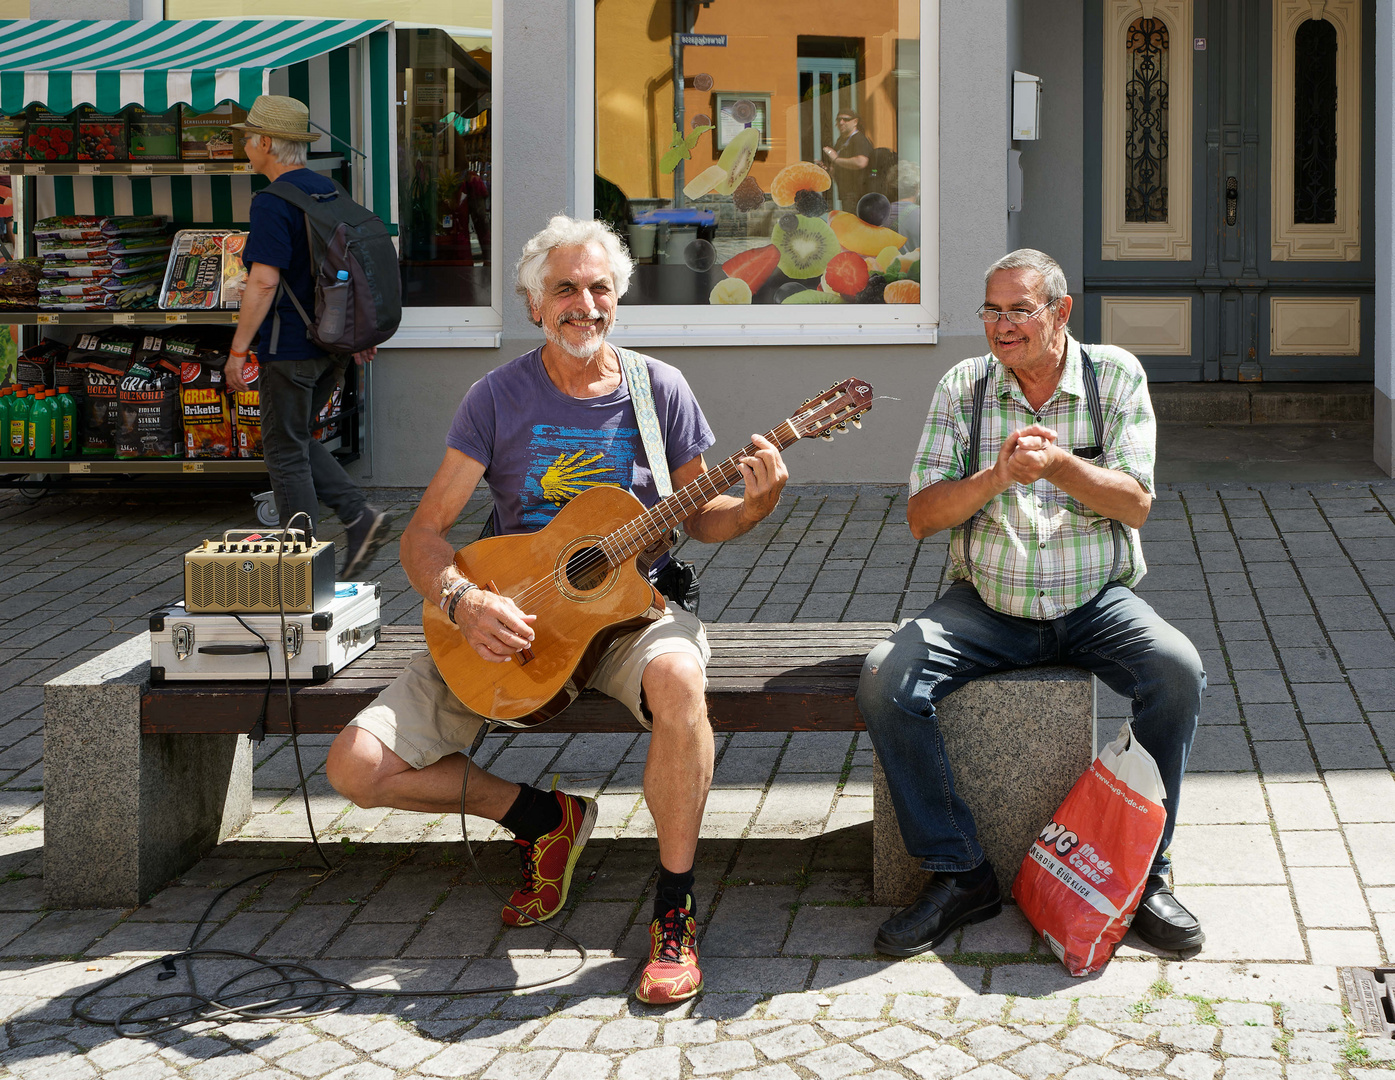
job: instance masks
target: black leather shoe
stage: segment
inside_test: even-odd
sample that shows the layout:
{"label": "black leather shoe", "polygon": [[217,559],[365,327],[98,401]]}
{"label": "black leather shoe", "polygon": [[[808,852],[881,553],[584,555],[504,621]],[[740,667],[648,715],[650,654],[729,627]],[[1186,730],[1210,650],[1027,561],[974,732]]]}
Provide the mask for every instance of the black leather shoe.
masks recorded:
{"label": "black leather shoe", "polygon": [[935,873],[916,901],[892,915],[880,927],[874,943],[875,952],[896,957],[910,957],[932,949],[961,926],[985,921],[998,915],[1003,907],[996,874],[989,865],[989,873],[984,881],[972,887],[960,887],[957,878],[947,873]]}
{"label": "black leather shoe", "polygon": [[1168,951],[1181,951],[1199,947],[1205,942],[1205,936],[1196,917],[1177,900],[1165,878],[1158,875],[1150,875],[1144,889],[1143,897],[1132,921],[1132,928],[1143,941],[1156,948]]}

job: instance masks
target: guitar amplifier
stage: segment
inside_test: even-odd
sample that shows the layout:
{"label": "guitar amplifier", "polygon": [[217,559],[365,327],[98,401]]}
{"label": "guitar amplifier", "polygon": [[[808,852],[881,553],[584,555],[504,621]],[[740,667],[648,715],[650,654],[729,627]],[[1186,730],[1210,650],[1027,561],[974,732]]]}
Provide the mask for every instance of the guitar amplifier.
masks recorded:
{"label": "guitar amplifier", "polygon": [[322,683],[376,644],[381,630],[380,584],[376,582],[340,583],[327,604],[318,612],[287,615],[283,638],[280,614],[190,613],[180,602],[150,613],[151,685],[188,680],[230,680],[267,681],[269,672],[274,679],[282,679],[288,666],[290,679]]}
{"label": "guitar amplifier", "polygon": [[[326,608],[335,593],[335,555],[333,543],[305,538],[301,530],[228,530],[220,541],[205,540],[201,546],[185,554],[185,610],[191,613],[281,613],[283,600],[285,613],[312,613]],[[278,589],[278,560],[283,580]]]}

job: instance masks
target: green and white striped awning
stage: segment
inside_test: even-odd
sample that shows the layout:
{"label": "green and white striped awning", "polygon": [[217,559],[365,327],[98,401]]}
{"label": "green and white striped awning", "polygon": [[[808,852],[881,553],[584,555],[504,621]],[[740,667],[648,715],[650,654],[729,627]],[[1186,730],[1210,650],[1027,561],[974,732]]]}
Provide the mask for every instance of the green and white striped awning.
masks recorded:
{"label": "green and white striped awning", "polygon": [[34,103],[63,114],[86,103],[105,113],[134,104],[156,113],[181,103],[205,110],[229,99],[249,108],[258,95],[269,92],[270,71],[332,52],[390,24],[382,21],[307,19],[165,21],[107,20],[0,20],[0,113],[13,114]]}

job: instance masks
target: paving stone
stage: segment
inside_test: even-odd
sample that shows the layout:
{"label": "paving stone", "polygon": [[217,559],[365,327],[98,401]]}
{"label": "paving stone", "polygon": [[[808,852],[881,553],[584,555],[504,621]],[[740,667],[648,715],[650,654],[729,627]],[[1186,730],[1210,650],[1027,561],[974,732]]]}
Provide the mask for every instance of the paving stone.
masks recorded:
{"label": "paving stone", "polygon": [[1113,1069],[1097,1064],[1087,1064],[1069,1070],[1065,1075],[1065,1080],[1124,1080],[1125,1074]]}
{"label": "paving stone", "polygon": [[1179,885],[1203,884],[1216,885],[1284,884],[1284,870],[1266,814],[1265,824],[1203,825],[1178,825],[1174,841],[1174,882]]}
{"label": "paving stone", "polygon": [[1012,1023],[1011,1028],[1033,1041],[1048,1041],[1055,1038],[1064,1030],[1065,1024],[1022,1024]]}
{"label": "paving stone", "polygon": [[1388,770],[1361,771],[1327,772],[1324,777],[1336,808],[1338,817],[1344,824],[1352,822],[1395,822],[1395,779]]}
{"label": "paving stone", "polygon": [[463,1042],[448,1046],[445,1050],[417,1066],[416,1071],[427,1076],[450,1078],[471,1076],[478,1072],[497,1056],[497,1051]]}
{"label": "paving stone", "polygon": [[1073,1004],[1067,1000],[1018,998],[1013,1003],[1010,1015],[1013,1021],[1040,1023],[1063,1023],[1067,1020]]}
{"label": "paving stone", "polygon": [[845,1044],[836,1044],[798,1058],[797,1063],[823,1080],[839,1080],[843,1077],[867,1071],[875,1064],[867,1057]]}
{"label": "paving stone", "polygon": [[840,1040],[850,1040],[880,1029],[884,1025],[879,1021],[864,1021],[824,1019],[817,1021],[818,1026]]}
{"label": "paving stone", "polygon": [[995,1021],[1001,1019],[1008,1004],[1008,997],[1004,994],[995,993],[991,994],[968,996],[959,1001],[955,1011],[955,1018],[961,1020],[988,1020]]}
{"label": "paving stone", "polygon": [[323,1041],[315,1045],[284,1056],[277,1061],[277,1067],[304,1077],[320,1077],[355,1060],[353,1052],[333,1042]]}
{"label": "paving stone", "polygon": [[903,1059],[900,1064],[925,1080],[946,1080],[951,1077],[956,1077],[978,1065],[974,1058],[953,1046],[942,1045],[934,1049],[923,1051]]}
{"label": "paving stone", "polygon": [[1375,933],[1370,930],[1350,929],[1346,930],[1330,929],[1311,929],[1307,934],[1312,961],[1316,965],[1339,965],[1372,966],[1379,963],[1380,949]]}
{"label": "paving stone", "polygon": [[620,1050],[639,1049],[652,1046],[659,1035],[659,1024],[653,1020],[636,1018],[624,1018],[605,1023],[596,1034],[594,1045],[596,1049]]}
{"label": "paving stone", "polygon": [[[1252,886],[1213,886],[1179,890],[1179,898],[1197,916],[1209,937],[1204,947],[1208,960],[1306,960],[1306,954],[1287,888],[1283,886],[1256,885]],[[1226,996],[1219,994],[1205,994],[1209,997]]]}
{"label": "paving stone", "polygon": [[789,1026],[789,1022],[784,1020],[768,1020],[749,1019],[734,1021],[726,1024],[723,1029],[724,1034],[737,1038],[750,1039]]}
{"label": "paving stone", "polygon": [[1303,1062],[1333,1064],[1344,1060],[1344,1035],[1334,1032],[1317,1034],[1299,1034],[1294,1036],[1287,1047],[1287,1057],[1290,1062]]}
{"label": "paving stone", "polygon": [[1127,1045],[1112,1051],[1105,1060],[1108,1065],[1134,1072],[1152,1073],[1159,1069],[1168,1060],[1168,1055],[1160,1051],[1135,1045]]}
{"label": "paving stone", "polygon": [[1275,1060],[1237,1058],[1228,1059],[1224,1065],[1223,1080],[1277,1080],[1281,1075],[1281,1065]]}
{"label": "paving stone", "polygon": [[1179,1078],[1179,1080],[1212,1080],[1221,1066],[1221,1062],[1209,1054],[1197,1052],[1188,1052],[1177,1055],[1165,1070],[1166,1075]]}
{"label": "paving stone", "polygon": [[1078,1026],[1061,1040],[1061,1047],[1088,1060],[1102,1058],[1121,1041],[1117,1036],[1090,1025]]}
{"label": "paving stone", "polygon": [[1227,1055],[1246,1058],[1278,1058],[1279,1054],[1274,1044],[1277,1034],[1272,1028],[1262,1027],[1227,1027],[1222,1030],[1220,1050]]}
{"label": "paving stone", "polygon": [[575,1018],[560,1018],[551,1020],[532,1040],[529,1045],[533,1048],[550,1047],[573,1050],[582,1049],[601,1025],[599,1021]]}
{"label": "paving stone", "polygon": [[890,1012],[891,1017],[898,1020],[915,1021],[943,1016],[948,1010],[951,1003],[943,999],[919,995],[896,994]]}
{"label": "paving stone", "polygon": [[229,1053],[221,1056],[202,1061],[188,1069],[187,1074],[192,1080],[236,1080],[247,1073],[266,1066],[267,1062],[253,1054],[243,1053]]}
{"label": "paving stone", "polygon": [[549,1075],[557,1080],[606,1080],[614,1066],[614,1062],[604,1054],[576,1052],[566,1052]]}
{"label": "paving stone", "polygon": [[1014,1074],[1001,1066],[994,1064],[986,1064],[962,1075],[967,1080],[1018,1080]]}
{"label": "paving stone", "polygon": [[392,1070],[384,1066],[366,1062],[360,1062],[341,1068],[326,1076],[324,1080],[391,1080],[394,1074]]}
{"label": "paving stone", "polygon": [[990,1025],[972,1032],[964,1037],[964,1042],[972,1054],[980,1060],[990,1060],[1012,1052],[1025,1044],[1027,1040],[1016,1034],[997,1025]]}
{"label": "paving stone", "polygon": [[[1385,824],[1353,824],[1345,826],[1343,832],[1350,847],[1353,860],[1363,883],[1367,888],[1367,897],[1371,898],[1370,885],[1395,885],[1395,844],[1391,844],[1391,827]],[[1376,907],[1376,901],[1372,898],[1372,906]],[[1395,904],[1391,904],[1390,910],[1395,910]]]}
{"label": "paving stone", "polygon": [[559,1050],[540,1050],[538,1051],[512,1052],[504,1053],[489,1066],[482,1075],[483,1080],[541,1080],[561,1055]]}
{"label": "paving stone", "polygon": [[680,1055],[682,1051],[677,1047],[661,1047],[641,1050],[625,1055],[617,1071],[616,1080],[679,1080],[682,1067]]}
{"label": "paving stone", "polygon": [[1210,1050],[1214,1045],[1218,1036],[1217,1029],[1209,1025],[1194,1024],[1185,1026],[1167,1026],[1160,1028],[1158,1037],[1160,1043],[1185,1051],[1197,1051]]}
{"label": "paving stone", "polygon": [[766,1057],[775,1061],[822,1048],[826,1045],[826,1041],[812,1025],[796,1025],[752,1039],[752,1044]]}
{"label": "paving stone", "polygon": [[1025,1048],[1007,1059],[1002,1064],[1027,1080],[1044,1080],[1048,1077],[1060,1075],[1080,1063],[1081,1059],[1076,1055],[1044,1042],[1039,1042]]}
{"label": "paving stone", "polygon": [[817,995],[802,993],[784,993],[775,995],[768,1003],[765,1011],[767,1016],[796,1020],[814,1019],[822,1010]]}
{"label": "paving stone", "polygon": [[[709,1045],[690,1047],[684,1053],[695,1075],[708,1075],[755,1067],[757,1063],[751,1042],[738,1040],[715,1043]],[[834,1080],[825,1076],[824,1080]]]}
{"label": "paving stone", "polygon": [[342,1041],[353,1048],[369,1053],[379,1050],[407,1037],[408,1031],[392,1021],[383,1020],[343,1037]]}
{"label": "paving stone", "polygon": [[666,1045],[695,1045],[715,1042],[718,1037],[718,1024],[713,1020],[682,1019],[668,1022],[664,1028],[664,1041]]}
{"label": "paving stone", "polygon": [[1341,832],[1334,830],[1301,832],[1280,832],[1280,839],[1285,862],[1290,867],[1345,867],[1350,865],[1351,858],[1348,854]]}
{"label": "paving stone", "polygon": [[1273,1027],[1275,1022],[1273,1009],[1267,1005],[1245,1002],[1220,1001],[1215,1003],[1212,1008],[1218,1022],[1224,1026]]}
{"label": "paving stone", "polygon": [[1294,1031],[1325,1032],[1342,1030],[1345,1024],[1345,1016],[1339,1006],[1308,1002],[1286,1003],[1281,1006],[1283,1027]]}
{"label": "paving stone", "polygon": [[834,998],[833,1005],[829,1008],[828,1017],[834,1019],[871,1019],[881,1017],[887,1005],[887,998],[883,995],[855,994],[844,994]]}
{"label": "paving stone", "polygon": [[1285,1072],[1288,1080],[1332,1080],[1337,1074],[1332,1065],[1323,1063],[1300,1063],[1290,1062],[1286,1067]]}
{"label": "paving stone", "polygon": [[899,1025],[878,1031],[857,1040],[854,1045],[884,1061],[894,1061],[911,1053],[935,1047],[937,1041],[906,1026]]}
{"label": "paving stone", "polygon": [[761,1067],[754,1070],[740,1072],[733,1074],[732,1080],[799,1080],[798,1074],[787,1065],[781,1063]]}

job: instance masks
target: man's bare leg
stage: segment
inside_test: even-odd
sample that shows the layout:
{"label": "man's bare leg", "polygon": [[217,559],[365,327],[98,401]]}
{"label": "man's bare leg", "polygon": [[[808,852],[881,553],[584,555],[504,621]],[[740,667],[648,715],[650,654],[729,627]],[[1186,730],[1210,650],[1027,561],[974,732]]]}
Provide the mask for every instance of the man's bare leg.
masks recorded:
{"label": "man's bare leg", "polygon": [[467,767],[469,771],[465,809],[468,814],[500,822],[519,795],[520,785],[503,780],[478,767],[463,754],[451,754],[423,769],[415,769],[366,729],[350,726],[342,730],[330,749],[325,770],[333,787],[360,807],[386,807],[426,813],[457,813],[461,805],[461,786]]}
{"label": "man's bare leg", "polygon": [[641,683],[654,721],[644,776],[644,795],[656,825],[661,866],[673,873],[685,873],[693,866],[703,811],[713,775],[714,741],[706,710],[703,672],[696,659],[685,653],[669,653],[658,656],[646,666]]}

